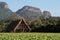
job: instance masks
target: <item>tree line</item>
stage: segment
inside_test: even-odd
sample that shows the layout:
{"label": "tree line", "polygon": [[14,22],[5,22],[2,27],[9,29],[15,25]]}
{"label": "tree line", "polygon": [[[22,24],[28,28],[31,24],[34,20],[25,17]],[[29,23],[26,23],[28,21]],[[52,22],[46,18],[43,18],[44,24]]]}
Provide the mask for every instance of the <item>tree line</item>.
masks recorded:
{"label": "tree line", "polygon": [[[30,31],[33,32],[54,32],[52,33],[56,32],[60,32],[60,19],[58,20],[53,20],[49,18],[50,19],[44,19],[42,20],[38,19],[31,21],[30,25],[29,25],[32,30]],[[6,32],[6,30],[8,26],[11,22],[12,21],[4,21],[6,22],[2,21],[4,22],[0,22],[0,32]]]}

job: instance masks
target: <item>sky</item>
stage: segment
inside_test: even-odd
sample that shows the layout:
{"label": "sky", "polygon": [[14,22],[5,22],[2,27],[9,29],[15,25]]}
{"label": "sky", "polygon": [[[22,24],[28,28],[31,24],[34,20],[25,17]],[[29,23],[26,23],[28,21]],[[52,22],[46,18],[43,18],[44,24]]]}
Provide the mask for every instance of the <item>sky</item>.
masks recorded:
{"label": "sky", "polygon": [[14,12],[15,12],[19,9],[20,9],[24,6],[28,6],[26,5],[36,7],[40,9],[42,12],[46,10],[46,11],[50,11],[52,16],[60,16],[60,0],[0,0],[0,2],[6,2],[11,10]]}

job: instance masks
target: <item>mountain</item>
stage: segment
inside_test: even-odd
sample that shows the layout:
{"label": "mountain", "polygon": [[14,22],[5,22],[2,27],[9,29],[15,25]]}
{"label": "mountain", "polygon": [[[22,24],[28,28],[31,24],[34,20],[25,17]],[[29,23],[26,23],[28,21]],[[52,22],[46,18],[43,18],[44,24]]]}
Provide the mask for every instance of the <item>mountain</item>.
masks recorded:
{"label": "mountain", "polygon": [[5,8],[1,9],[0,10],[0,21],[3,20],[15,20],[20,19],[20,16],[13,12],[9,9],[3,9]]}
{"label": "mountain", "polygon": [[49,18],[51,17],[51,13],[48,11],[43,11],[43,13],[44,19]]}
{"label": "mountain", "polygon": [[17,14],[13,12],[6,6],[8,4],[4,2],[0,2],[0,21],[5,20],[16,20],[20,19],[20,16]]}
{"label": "mountain", "polygon": [[4,2],[0,2],[0,32],[5,31],[6,31],[6,30],[8,26],[8,24],[9,26],[12,21],[20,20],[22,17],[21,17],[17,14],[13,12],[8,8],[8,4]]}
{"label": "mountain", "polygon": [[19,11],[15,12],[26,19],[32,19],[39,18],[42,14],[41,10],[38,8],[30,6],[24,6],[23,8],[18,10]]}
{"label": "mountain", "polygon": [[8,8],[8,4],[4,2],[0,2],[0,8]]}
{"label": "mountain", "polygon": [[45,11],[41,12],[42,11],[38,8],[30,6],[25,6],[17,11],[18,12],[13,12],[8,8],[8,4],[4,2],[0,2],[0,21],[3,20],[17,20],[21,18],[22,17],[26,19],[31,19],[31,20],[35,19],[39,18],[37,19],[42,18],[43,15],[43,18],[48,18],[52,15],[51,14],[49,11]]}

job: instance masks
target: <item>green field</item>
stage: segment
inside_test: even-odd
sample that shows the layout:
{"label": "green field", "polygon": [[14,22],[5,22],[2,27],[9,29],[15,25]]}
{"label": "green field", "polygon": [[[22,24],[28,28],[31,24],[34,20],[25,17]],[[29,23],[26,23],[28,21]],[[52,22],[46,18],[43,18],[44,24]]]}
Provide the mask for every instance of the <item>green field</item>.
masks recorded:
{"label": "green field", "polygon": [[60,33],[0,33],[0,40],[60,40]]}

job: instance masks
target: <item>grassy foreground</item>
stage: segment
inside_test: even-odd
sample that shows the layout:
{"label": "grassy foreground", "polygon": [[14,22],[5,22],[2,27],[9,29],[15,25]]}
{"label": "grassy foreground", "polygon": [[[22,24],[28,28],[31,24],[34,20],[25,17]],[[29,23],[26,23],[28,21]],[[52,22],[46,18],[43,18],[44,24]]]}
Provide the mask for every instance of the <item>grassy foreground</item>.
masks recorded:
{"label": "grassy foreground", "polygon": [[0,40],[60,40],[60,33],[0,33]]}

